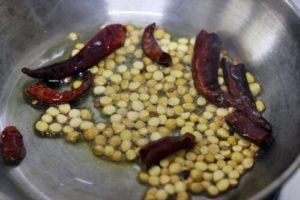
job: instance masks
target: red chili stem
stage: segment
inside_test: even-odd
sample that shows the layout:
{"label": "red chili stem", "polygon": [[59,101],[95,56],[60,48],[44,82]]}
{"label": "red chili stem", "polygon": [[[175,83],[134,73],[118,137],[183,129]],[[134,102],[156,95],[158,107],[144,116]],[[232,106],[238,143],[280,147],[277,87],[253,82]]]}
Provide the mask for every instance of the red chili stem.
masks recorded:
{"label": "red chili stem", "polygon": [[82,83],[79,88],[68,91],[60,92],[50,88],[45,84],[41,82],[39,82],[30,86],[26,88],[25,93],[35,99],[45,104],[50,104],[48,105],[55,104],[60,104],[72,102],[76,100],[89,90],[88,89],[92,86],[93,80],[91,72],[87,71],[84,76],[83,82]]}
{"label": "red chili stem", "polygon": [[98,63],[102,59],[110,54],[115,50],[119,48],[124,44],[127,31],[125,26],[118,24],[113,24],[107,26],[99,31],[85,46],[84,48],[80,50],[78,54],[64,61],[46,66],[36,69],[23,68],[21,71],[31,77],[40,79],[49,80],[55,80],[62,79],[66,77],[74,75],[84,71]]}
{"label": "red chili stem", "polygon": [[23,139],[23,137],[16,127],[12,126],[9,126],[5,128],[1,134],[2,146],[2,147],[1,151],[4,162],[8,165],[16,165],[20,163],[22,161],[26,154],[26,150],[24,146]]}
{"label": "red chili stem", "polygon": [[156,164],[162,159],[182,149],[190,149],[194,147],[196,143],[195,140],[195,136],[189,133],[187,133],[183,136],[175,137],[168,136],[170,137],[165,137],[155,141],[150,142],[141,148],[140,152],[141,158],[147,169],[153,165]]}
{"label": "red chili stem", "polygon": [[154,31],[156,27],[156,23],[152,23],[145,28],[142,38],[142,47],[144,54],[148,57],[153,61],[159,64],[164,66],[168,66],[172,65],[172,61],[171,56],[167,53],[163,51],[157,42],[154,37]]}

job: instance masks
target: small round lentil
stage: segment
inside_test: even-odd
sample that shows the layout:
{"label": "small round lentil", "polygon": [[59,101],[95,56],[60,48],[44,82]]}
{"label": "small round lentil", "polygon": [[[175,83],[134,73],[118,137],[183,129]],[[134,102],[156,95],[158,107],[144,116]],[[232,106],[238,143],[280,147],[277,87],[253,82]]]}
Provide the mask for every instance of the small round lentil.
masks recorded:
{"label": "small round lentil", "polygon": [[222,192],[228,190],[228,189],[230,185],[229,180],[227,179],[223,179],[219,181],[218,181],[216,186],[218,190]]}
{"label": "small round lentil", "polygon": [[49,127],[49,131],[54,133],[58,133],[61,132],[62,128],[62,125],[58,123],[55,122],[55,123],[50,124]]}
{"label": "small round lentil", "polygon": [[156,199],[159,200],[166,200],[168,198],[168,194],[165,190],[161,189],[159,190],[158,190],[155,196]]}
{"label": "small round lentil", "polygon": [[53,121],[53,117],[49,114],[43,114],[41,118],[41,120],[47,123],[51,123]]}

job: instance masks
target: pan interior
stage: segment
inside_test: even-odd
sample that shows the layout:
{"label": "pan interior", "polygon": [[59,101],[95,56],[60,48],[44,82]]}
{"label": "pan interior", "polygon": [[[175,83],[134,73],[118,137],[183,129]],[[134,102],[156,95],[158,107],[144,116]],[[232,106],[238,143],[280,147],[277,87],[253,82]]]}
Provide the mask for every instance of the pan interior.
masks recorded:
{"label": "pan interior", "polygon": [[[10,124],[16,125],[23,132],[28,155],[21,165],[15,168],[1,167],[0,171],[15,189],[9,193],[17,199],[114,199],[121,197],[125,199],[140,199],[145,189],[136,179],[138,170],[137,166],[129,164],[118,165],[94,157],[87,146],[83,144],[73,145],[68,145],[61,139],[42,139],[33,134],[33,123],[41,113],[27,105],[23,100],[22,91],[25,84],[31,80],[19,72],[22,66],[38,67],[52,61],[63,59],[72,44],[66,41],[66,35],[70,32],[79,32],[85,41],[96,32],[103,23],[113,22],[122,23],[131,23],[142,26],[155,22],[176,35],[194,36],[201,28],[219,34],[223,42],[223,48],[227,50],[232,57],[239,57],[246,65],[250,71],[254,73],[264,90],[261,98],[266,102],[267,108],[264,116],[272,123],[276,142],[270,150],[258,158],[254,168],[243,177],[238,187],[220,196],[219,199],[245,199],[258,197],[268,192],[286,177],[280,177],[295,162],[300,150],[300,141],[297,134],[300,129],[300,112],[296,110],[300,102],[300,91],[299,87],[300,75],[298,63],[300,63],[299,20],[287,3],[271,1],[241,1],[235,0],[213,1],[196,0],[182,1],[178,0],[170,1],[165,0],[143,1],[134,0],[126,1],[100,1],[94,0],[86,1],[56,0],[44,2],[35,0],[22,1],[18,0],[10,1],[0,0],[1,9],[0,15],[3,23],[0,23],[1,49],[0,60],[1,78],[0,124],[1,129]],[[21,196],[14,194],[17,190]],[[195,200],[203,197],[194,197]]]}

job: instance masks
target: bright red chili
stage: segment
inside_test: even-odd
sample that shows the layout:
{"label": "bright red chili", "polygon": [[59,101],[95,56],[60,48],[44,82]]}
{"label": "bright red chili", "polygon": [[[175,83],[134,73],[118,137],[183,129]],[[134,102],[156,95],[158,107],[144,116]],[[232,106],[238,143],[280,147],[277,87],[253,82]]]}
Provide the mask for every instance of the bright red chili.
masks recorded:
{"label": "bright red chili", "polygon": [[89,90],[90,87],[92,86],[93,80],[91,72],[87,71],[84,76],[83,81],[79,88],[68,91],[60,92],[48,87],[45,83],[41,82],[32,85],[25,89],[25,93],[34,99],[37,100],[42,103],[51,105],[52,104],[60,104],[72,102],[76,100]]}
{"label": "bright red chili", "polygon": [[98,63],[102,59],[110,54],[115,50],[119,48],[124,44],[126,36],[127,31],[126,27],[120,24],[113,24],[107,26],[99,31],[85,46],[84,48],[79,51],[79,53],[67,60],[36,69],[23,68],[21,71],[31,77],[40,79],[49,80],[55,80],[62,79],[66,77],[74,75],[84,71]]}

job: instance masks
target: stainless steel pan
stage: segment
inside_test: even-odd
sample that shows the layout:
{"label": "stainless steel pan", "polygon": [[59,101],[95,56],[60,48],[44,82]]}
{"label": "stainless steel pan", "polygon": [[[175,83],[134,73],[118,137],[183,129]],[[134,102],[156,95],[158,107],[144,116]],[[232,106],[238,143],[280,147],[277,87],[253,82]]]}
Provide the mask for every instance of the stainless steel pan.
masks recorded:
{"label": "stainless steel pan", "polygon": [[[115,165],[95,158],[85,145],[67,145],[61,140],[40,139],[32,133],[32,123],[38,117],[39,113],[25,104],[21,93],[23,84],[31,80],[19,72],[22,66],[37,67],[50,60],[61,56],[65,49],[70,49],[70,43],[63,42],[68,32],[78,31],[85,39],[98,29],[101,24],[108,22],[132,23],[143,25],[155,22],[176,34],[193,36],[201,29],[217,32],[221,36],[224,48],[228,50],[230,55],[239,57],[257,77],[264,90],[262,97],[266,102],[267,108],[265,115],[273,125],[276,144],[266,153],[257,159],[254,169],[243,177],[238,187],[219,197],[219,199],[260,199],[266,196],[283,183],[298,166],[300,161],[300,140],[299,136],[300,124],[300,65],[300,19],[290,1],[276,0],[184,0],[154,0],[150,1],[132,0],[90,0],[86,1],[76,0],[50,0],[46,1],[34,0],[0,0],[0,68],[1,72],[0,83],[0,129],[9,124],[15,124],[23,132],[28,151],[27,157],[19,167],[11,168],[0,166],[0,188],[2,192],[13,199],[140,199],[146,188],[135,181],[137,170],[130,165]],[[203,199],[203,197],[197,197],[193,199]]]}

